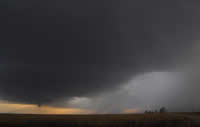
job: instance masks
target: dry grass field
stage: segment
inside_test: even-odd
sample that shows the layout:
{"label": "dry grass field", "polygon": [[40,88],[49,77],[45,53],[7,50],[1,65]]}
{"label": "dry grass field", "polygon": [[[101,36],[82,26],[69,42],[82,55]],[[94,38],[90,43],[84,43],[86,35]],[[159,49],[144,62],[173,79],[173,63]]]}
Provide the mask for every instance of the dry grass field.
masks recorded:
{"label": "dry grass field", "polygon": [[193,114],[179,114],[175,113],[161,114],[157,113],[159,114],[140,114],[118,115],[31,115],[25,114],[27,115],[17,114],[1,114],[0,117],[0,127],[12,127],[16,126],[25,127],[57,127],[55,126],[62,127],[198,127],[198,115],[194,115],[194,117],[197,119],[193,120],[193,115]]}

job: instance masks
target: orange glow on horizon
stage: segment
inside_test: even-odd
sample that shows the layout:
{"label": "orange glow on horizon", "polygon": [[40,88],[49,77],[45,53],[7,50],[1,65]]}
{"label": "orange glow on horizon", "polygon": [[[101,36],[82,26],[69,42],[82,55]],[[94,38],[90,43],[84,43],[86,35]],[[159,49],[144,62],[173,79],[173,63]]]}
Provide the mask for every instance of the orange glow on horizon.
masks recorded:
{"label": "orange glow on horizon", "polygon": [[131,113],[141,113],[142,112],[141,109],[135,108],[131,109],[125,109],[122,113],[128,114]]}
{"label": "orange glow on horizon", "polygon": [[44,106],[38,107],[37,105],[25,104],[15,104],[4,102],[0,102],[0,113],[17,113],[21,114],[19,113],[25,114],[23,113],[28,114],[92,114],[97,113],[93,110],[84,109],[74,108],[60,108],[56,107]]}

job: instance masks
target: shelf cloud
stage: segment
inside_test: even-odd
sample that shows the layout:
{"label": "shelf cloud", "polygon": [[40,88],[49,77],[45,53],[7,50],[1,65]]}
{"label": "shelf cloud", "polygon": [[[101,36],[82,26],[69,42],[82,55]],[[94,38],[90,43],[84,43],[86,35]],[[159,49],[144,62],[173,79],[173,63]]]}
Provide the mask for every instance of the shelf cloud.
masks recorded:
{"label": "shelf cloud", "polygon": [[[105,92],[110,92],[125,85],[135,77],[143,73],[156,72],[182,71],[183,74],[188,74],[185,68],[186,63],[188,68],[192,67],[192,63],[199,63],[193,59],[187,64],[192,56],[198,55],[199,52],[192,54],[191,51],[198,43],[200,28],[200,10],[196,5],[200,4],[198,1],[188,1],[170,0],[164,1],[156,0],[152,1],[146,0],[135,1],[131,0],[83,0],[31,0],[27,1],[7,0],[1,0],[0,9],[0,31],[1,35],[0,42],[0,97],[4,100],[15,102],[30,104],[49,104],[64,99],[69,100],[74,97],[92,97]],[[185,83],[182,87],[189,87]],[[190,87],[197,86],[192,84]],[[129,109],[135,109],[130,106]]]}

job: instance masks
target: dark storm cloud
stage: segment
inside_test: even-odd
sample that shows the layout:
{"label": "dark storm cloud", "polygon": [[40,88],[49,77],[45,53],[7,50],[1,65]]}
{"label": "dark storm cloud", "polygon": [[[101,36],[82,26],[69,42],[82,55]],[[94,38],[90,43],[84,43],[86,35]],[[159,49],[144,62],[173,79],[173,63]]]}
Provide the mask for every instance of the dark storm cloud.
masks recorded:
{"label": "dark storm cloud", "polygon": [[160,0],[152,1],[146,0],[136,1],[130,0],[126,1],[110,0],[66,0],[32,0],[26,1],[6,0],[1,0],[0,11],[1,18],[0,22],[1,42],[0,46],[1,50],[0,55],[1,64],[0,83],[1,97],[8,100],[29,103],[47,103],[62,98],[69,98],[75,96],[89,95],[116,87],[126,81],[133,76],[140,72],[151,71],[157,69],[166,69],[172,67],[177,64],[179,56],[187,48],[191,46],[192,42],[188,43],[188,41],[195,40],[199,30],[199,12],[198,8],[194,7],[192,2],[170,0],[161,2]]}

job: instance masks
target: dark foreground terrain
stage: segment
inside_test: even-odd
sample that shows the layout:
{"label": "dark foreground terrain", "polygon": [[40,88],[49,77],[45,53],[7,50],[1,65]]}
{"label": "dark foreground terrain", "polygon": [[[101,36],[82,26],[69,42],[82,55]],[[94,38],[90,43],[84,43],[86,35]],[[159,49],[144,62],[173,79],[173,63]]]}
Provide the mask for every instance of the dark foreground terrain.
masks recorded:
{"label": "dark foreground terrain", "polygon": [[123,115],[34,115],[6,114],[1,114],[0,117],[0,127],[12,127],[16,126],[25,127],[53,127],[57,126],[62,127],[200,127],[200,124],[197,122],[200,120],[200,116],[197,112],[197,114],[190,113],[186,114],[175,113],[161,114],[157,113],[159,114],[145,114]]}

